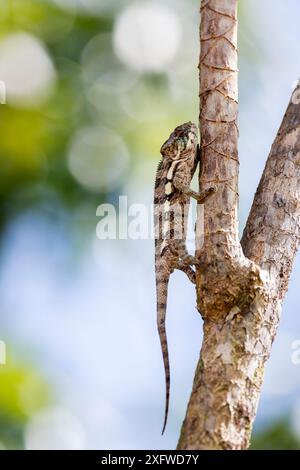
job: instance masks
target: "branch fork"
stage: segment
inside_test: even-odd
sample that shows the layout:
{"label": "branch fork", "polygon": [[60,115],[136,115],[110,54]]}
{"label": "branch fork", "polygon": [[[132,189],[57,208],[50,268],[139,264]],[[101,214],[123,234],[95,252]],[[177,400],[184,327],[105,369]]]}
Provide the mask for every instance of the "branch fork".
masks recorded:
{"label": "branch fork", "polygon": [[[269,357],[279,322],[283,298],[287,290],[289,278],[300,239],[300,106],[297,99],[291,99],[270,153],[259,185],[257,190],[241,242],[238,231],[238,176],[239,168],[237,115],[238,111],[237,66],[237,0],[202,0],[200,34],[201,48],[199,66],[200,90],[200,111],[199,120],[201,139],[201,150],[199,183],[202,191],[213,184],[217,189],[216,193],[206,201],[204,211],[204,244],[195,254],[199,262],[196,267],[197,306],[204,320],[204,337],[192,391],[178,445],[179,450],[205,450],[246,449],[249,445],[252,427],[256,412],[266,361]],[[299,82],[292,96],[299,96],[300,86]]]}

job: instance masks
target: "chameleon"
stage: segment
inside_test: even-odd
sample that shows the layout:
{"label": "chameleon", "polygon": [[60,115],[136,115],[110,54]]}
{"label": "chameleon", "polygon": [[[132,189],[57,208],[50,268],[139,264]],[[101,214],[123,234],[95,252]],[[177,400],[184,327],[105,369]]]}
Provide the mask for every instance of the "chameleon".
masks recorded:
{"label": "chameleon", "polygon": [[216,191],[214,185],[200,192],[195,192],[190,188],[190,184],[200,158],[200,151],[198,143],[197,126],[191,122],[187,122],[175,128],[160,150],[162,157],[158,165],[155,182],[154,197],[155,258],[156,299],[157,305],[157,325],[164,365],[166,393],[165,404],[165,411],[162,434],[165,430],[168,416],[170,395],[170,372],[169,357],[165,323],[166,319],[167,301],[169,279],[175,268],[186,273],[191,282],[195,283],[195,270],[191,267],[197,265],[197,259],[188,253],[186,246],[187,215],[191,196],[202,205],[208,197]]}

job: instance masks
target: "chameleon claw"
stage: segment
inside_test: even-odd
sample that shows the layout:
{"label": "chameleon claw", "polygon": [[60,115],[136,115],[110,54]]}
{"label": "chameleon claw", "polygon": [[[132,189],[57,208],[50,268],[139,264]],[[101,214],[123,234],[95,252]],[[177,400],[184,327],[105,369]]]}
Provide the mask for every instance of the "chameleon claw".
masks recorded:
{"label": "chameleon claw", "polygon": [[196,266],[199,265],[199,261],[193,256],[191,255],[187,255],[182,259],[182,263],[187,266],[191,266],[192,265]]}
{"label": "chameleon claw", "polygon": [[217,192],[217,187],[214,185],[210,187],[198,193],[191,192],[191,197],[194,197],[200,204],[204,204],[204,203],[208,197]]}
{"label": "chameleon claw", "polygon": [[210,187],[209,186],[208,191],[211,193],[216,193],[217,191],[217,187],[218,186],[214,185]]}
{"label": "chameleon claw", "polygon": [[208,197],[213,194],[217,192],[217,186],[215,185],[213,185],[211,186],[206,189],[201,193],[199,194],[202,194],[202,199],[203,201]]}

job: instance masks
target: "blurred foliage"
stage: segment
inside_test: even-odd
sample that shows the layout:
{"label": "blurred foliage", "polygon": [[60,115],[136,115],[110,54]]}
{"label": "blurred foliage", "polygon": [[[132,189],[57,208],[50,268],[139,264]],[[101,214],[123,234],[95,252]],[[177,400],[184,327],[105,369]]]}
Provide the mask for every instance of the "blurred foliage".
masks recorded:
{"label": "blurred foliage", "polygon": [[0,365],[0,380],[1,384],[0,391],[0,448],[14,449],[23,447],[23,430],[26,423],[33,413],[46,406],[49,400],[49,391],[48,386],[38,373],[32,366],[16,361],[9,357],[6,365]]}
{"label": "blurred foliage", "polygon": [[[0,106],[0,162],[1,166],[0,183],[0,211],[2,225],[19,211],[46,200],[51,203],[51,195],[68,209],[75,208],[83,199],[96,205],[120,192],[125,181],[120,179],[119,185],[111,189],[99,190],[97,194],[82,186],[70,175],[66,159],[70,140],[77,130],[90,125],[104,126],[115,129],[125,141],[132,157],[130,161],[131,167],[138,163],[141,157],[155,156],[166,132],[181,120],[190,119],[197,110],[197,102],[186,93],[192,87],[197,87],[196,74],[184,74],[179,82],[182,91],[171,92],[169,77],[162,73],[155,74],[145,73],[141,75],[127,70],[114,53],[112,43],[112,31],[116,13],[124,6],[131,3],[124,0],[109,2],[99,1],[97,15],[89,8],[59,8],[60,3],[53,0],[0,0],[1,15],[0,22],[0,39],[21,31],[28,33],[41,40],[55,67],[57,78],[54,90],[44,103],[23,110],[9,103],[5,106]],[[83,56],[86,47],[95,38],[100,38],[97,52],[91,63],[85,64]],[[134,85],[123,90],[120,84],[130,74]],[[245,24],[245,7],[240,6],[240,20]],[[194,9],[197,2],[191,0],[187,6]],[[241,35],[241,48],[248,48]],[[253,46],[248,52],[248,56],[253,53]],[[112,77],[117,77],[117,81],[111,83]]]}
{"label": "blurred foliage", "polygon": [[[7,105],[0,107],[0,162],[1,166],[0,183],[0,213],[2,226],[20,211],[29,207],[57,204],[58,199],[62,208],[75,210],[82,201],[92,204],[94,208],[105,199],[114,199],[122,190],[124,179],[112,188],[101,189],[96,193],[79,184],[69,172],[67,158],[70,141],[77,131],[90,125],[115,129],[126,142],[131,156],[130,165],[137,163],[139,159],[155,155],[165,135],[165,130],[181,119],[182,104],[171,99],[168,79],[162,74],[145,74],[141,77],[131,72],[131,76],[136,85],[129,88],[122,98],[126,111],[122,108],[117,82],[109,87],[111,73],[122,78],[128,72],[115,56],[112,45],[113,5],[105,10],[105,14],[94,16],[88,11],[62,10],[52,1],[12,0],[0,2],[3,12],[0,21],[1,36],[5,37],[19,31],[24,31],[42,40],[56,70],[57,78],[54,90],[45,102],[30,108],[13,106],[8,99]],[[83,68],[82,55],[85,48],[94,37],[101,39],[95,61]],[[104,76],[104,85],[97,88],[97,79]],[[85,73],[91,69],[91,77]],[[121,3],[116,1],[114,8]],[[107,82],[104,74],[108,74]]]}
{"label": "blurred foliage", "polygon": [[[28,0],[0,1],[0,6],[3,12],[0,19],[1,37],[21,31],[26,31],[42,40],[50,55],[57,73],[57,82],[53,92],[44,103],[33,108],[21,109],[11,105],[8,98],[8,104],[0,106],[0,130],[1,134],[0,151],[0,211],[3,224],[19,209],[41,202],[44,198],[49,200],[49,194],[58,193],[62,203],[77,204],[82,198],[96,200],[96,196],[83,189],[69,174],[65,158],[70,137],[80,127],[92,121],[90,106],[85,99],[81,73],[80,59],[83,48],[96,34],[111,29],[111,17],[97,18],[87,14],[75,16],[72,11],[64,11],[53,3]],[[101,202],[101,195],[97,195],[97,201]],[[41,191],[40,183],[43,183],[44,191]],[[36,185],[40,185],[37,197]]]}
{"label": "blurred foliage", "polygon": [[[102,191],[95,193],[80,185],[69,172],[67,158],[70,141],[79,129],[92,125],[101,126],[108,123],[108,115],[113,108],[113,93],[103,100],[103,106],[99,112],[87,95],[87,90],[91,83],[86,81],[81,61],[84,48],[94,37],[100,34],[107,35],[109,46],[102,54],[108,57],[106,64],[108,68],[114,61],[116,70],[122,69],[122,65],[113,56],[111,33],[113,22],[113,16],[110,8],[102,15],[95,16],[88,11],[75,11],[60,8],[55,2],[48,0],[0,0],[0,41],[17,33],[24,32],[38,40],[51,60],[56,74],[56,80],[53,88],[44,100],[29,105],[16,103],[7,96],[7,104],[0,106],[0,218],[1,230],[0,235],[4,232],[6,224],[22,211],[32,207],[53,217],[60,217],[63,210],[74,211],[74,222],[77,231],[87,226],[90,222],[95,223],[95,207],[110,195]],[[26,424],[32,415],[47,404],[49,400],[48,386],[34,367],[8,358],[7,365],[0,367],[0,448],[24,448],[24,431]],[[96,75],[103,72],[99,58],[95,71]],[[118,194],[121,183],[112,192]],[[124,129],[120,126],[118,132],[125,134]],[[30,58],[25,67],[31,68]],[[16,75],[21,74],[23,70],[16,70]],[[34,81],[35,72],[33,67],[32,76]],[[116,106],[116,115],[120,114]],[[60,221],[53,219],[54,224]],[[83,215],[82,203],[85,209]],[[106,115],[104,103],[107,107]]]}
{"label": "blurred foliage", "polygon": [[276,422],[269,427],[263,431],[254,434],[253,438],[251,443],[250,450],[300,450],[300,442],[296,438],[292,431],[291,432],[290,426],[287,420],[282,420],[277,422]]}

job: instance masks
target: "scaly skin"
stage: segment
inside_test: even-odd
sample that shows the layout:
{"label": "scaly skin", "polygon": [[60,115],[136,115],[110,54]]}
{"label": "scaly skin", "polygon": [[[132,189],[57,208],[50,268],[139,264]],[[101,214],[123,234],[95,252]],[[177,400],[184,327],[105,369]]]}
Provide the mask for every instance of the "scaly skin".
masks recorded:
{"label": "scaly skin", "polygon": [[196,264],[195,258],[187,253],[186,245],[187,219],[190,197],[192,197],[202,204],[208,196],[215,192],[215,186],[198,193],[190,189],[190,184],[199,160],[197,151],[198,147],[197,127],[193,123],[189,122],[177,127],[171,134],[169,138],[163,145],[160,150],[162,158],[158,166],[156,175],[154,197],[155,215],[154,219],[155,229],[155,261],[157,304],[157,323],[164,363],[166,387],[165,415],[162,434],[166,426],[169,406],[170,384],[170,368],[165,323],[167,303],[167,293],[170,274],[176,269],[184,271],[192,282],[195,283],[195,273],[191,266]]}

